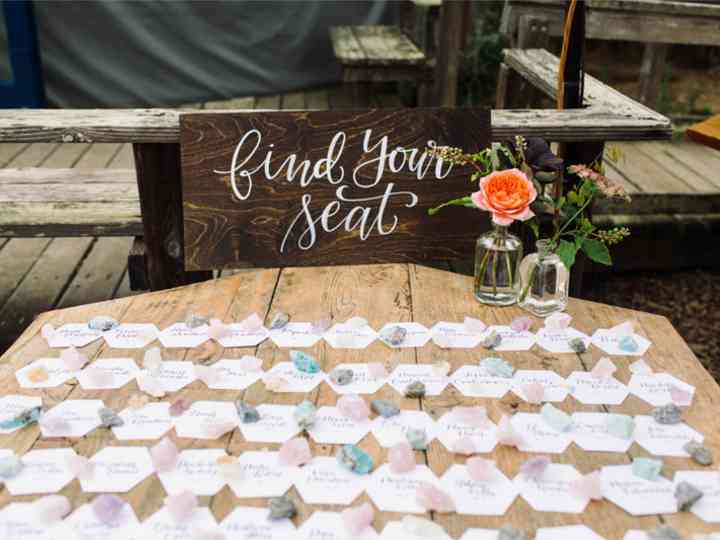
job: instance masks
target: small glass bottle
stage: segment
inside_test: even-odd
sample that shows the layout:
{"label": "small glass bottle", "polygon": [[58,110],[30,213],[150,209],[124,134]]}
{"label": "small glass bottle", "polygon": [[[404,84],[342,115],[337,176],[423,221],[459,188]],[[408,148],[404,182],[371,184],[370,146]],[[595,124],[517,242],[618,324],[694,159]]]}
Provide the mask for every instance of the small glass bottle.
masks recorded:
{"label": "small glass bottle", "polygon": [[520,271],[522,286],[518,302],[521,307],[539,317],[545,317],[553,313],[562,311],[566,308],[568,300],[569,278],[569,271],[558,256],[552,252],[553,243],[547,239],[541,239],[536,242],[538,252],[527,255],[520,264]]}
{"label": "small glass bottle", "polygon": [[508,227],[493,223],[493,229],[477,238],[475,253],[475,265],[474,290],[475,296],[480,302],[491,305],[510,305],[516,303],[520,289],[519,264],[522,257],[522,243],[520,239],[508,232]]}

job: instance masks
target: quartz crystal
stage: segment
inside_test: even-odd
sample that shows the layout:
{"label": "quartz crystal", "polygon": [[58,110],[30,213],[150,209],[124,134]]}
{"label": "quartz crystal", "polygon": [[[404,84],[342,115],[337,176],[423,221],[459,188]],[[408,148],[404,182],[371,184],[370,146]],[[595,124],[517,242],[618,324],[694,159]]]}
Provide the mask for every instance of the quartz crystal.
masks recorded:
{"label": "quartz crystal", "polygon": [[428,441],[427,439],[427,435],[424,429],[420,428],[408,428],[406,432],[406,437],[407,441],[413,449],[418,450],[426,450]]}
{"label": "quartz crystal", "polygon": [[107,428],[115,427],[119,427],[124,425],[124,420],[113,410],[107,407],[103,407],[98,410],[98,414],[100,418],[101,426]]}
{"label": "quartz crystal", "polygon": [[179,460],[179,451],[177,447],[170,438],[164,437],[162,440],[149,449],[153,465],[156,471],[160,473],[169,472],[175,469]]}
{"label": "quartz crystal", "polygon": [[371,526],[374,519],[374,508],[369,503],[365,503],[359,506],[346,509],[341,512],[343,522],[347,531],[354,537],[356,537],[361,534],[364,530]]}
{"label": "quartz crystal", "polygon": [[654,481],[658,479],[663,466],[663,461],[649,458],[637,457],[633,459],[632,466],[632,471],[634,475],[649,481]]}
{"label": "quartz crystal", "polygon": [[311,323],[311,329],[313,333],[318,334],[322,334],[329,329],[332,323],[331,319],[329,317],[325,317],[320,319],[316,320]]}
{"label": "quartz crystal", "polygon": [[412,448],[409,443],[401,442],[391,447],[389,451],[389,463],[390,469],[393,473],[398,474],[410,472],[414,470],[416,466],[415,455]]}
{"label": "quartz crystal", "polygon": [[231,331],[230,327],[224,324],[221,320],[217,319],[211,319],[209,326],[207,330],[207,336],[211,339],[218,341],[222,339],[231,335]]}
{"label": "quartz crystal", "polygon": [[224,480],[228,482],[241,482],[244,478],[244,473],[242,464],[238,461],[237,457],[228,455],[221,455],[216,461],[220,470],[220,472]]}
{"label": "quartz crystal", "polygon": [[521,316],[513,319],[510,324],[510,328],[515,332],[522,332],[529,331],[532,326],[533,322],[531,318],[526,316]]}
{"label": "quartz crystal", "polygon": [[639,350],[639,346],[637,342],[633,336],[627,335],[621,337],[618,341],[618,347],[621,351],[631,353],[637,352]]}
{"label": "quartz crystal", "polygon": [[75,454],[69,454],[66,459],[66,464],[74,478],[85,481],[94,477],[96,466],[95,462],[89,460],[87,457]]}
{"label": "quartz crystal", "polygon": [[390,418],[399,414],[400,414],[400,407],[394,403],[387,400],[377,399],[372,401],[371,402],[371,407],[374,412],[384,418]]}
{"label": "quartz crystal", "polygon": [[291,498],[287,495],[283,495],[283,496],[271,498],[269,502],[269,519],[271,520],[292,519],[297,513],[297,509],[295,504]]}
{"label": "quartz crystal", "polygon": [[580,337],[571,338],[568,342],[568,345],[571,350],[579,354],[587,351],[587,347],[584,340]]}
{"label": "quartz crystal", "polygon": [[692,400],[692,393],[685,390],[674,385],[669,386],[669,391],[671,398],[672,402],[677,405],[684,406],[689,406]]}
{"label": "quartz crystal", "polygon": [[196,495],[189,491],[184,491],[179,494],[168,496],[164,499],[165,506],[172,518],[177,523],[182,523],[187,521],[193,514],[198,506],[198,500]]}
{"label": "quartz crystal", "polygon": [[160,349],[157,347],[153,347],[146,351],[143,357],[142,366],[145,369],[154,374],[158,372],[162,365],[162,358]]}
{"label": "quartz crystal", "polygon": [[611,413],[607,415],[606,428],[607,433],[624,440],[628,440],[632,438],[635,428],[635,422],[632,416]]}
{"label": "quartz crystal", "polygon": [[612,377],[617,370],[617,368],[613,362],[607,357],[602,357],[595,365],[591,371],[591,375],[596,379],[604,380]]}
{"label": "quartz crystal", "polygon": [[254,332],[259,330],[263,327],[263,322],[260,318],[256,313],[253,313],[245,319],[239,323],[241,331],[246,332]]}
{"label": "quartz crystal", "polygon": [[682,423],[682,411],[678,406],[672,403],[653,409],[652,414],[653,417],[658,424],[671,425]]}
{"label": "quartz crystal", "polygon": [[290,353],[290,358],[297,370],[302,372],[311,374],[318,373],[321,369],[321,367],[317,360],[312,356],[301,351],[291,350]]}
{"label": "quartz crystal", "polygon": [[481,340],[480,345],[485,348],[490,350],[494,349],[501,344],[502,340],[502,336],[494,330],[490,332]]}
{"label": "quartz crystal", "polygon": [[544,326],[547,328],[555,330],[560,330],[568,328],[572,320],[571,316],[565,313],[553,313],[545,319]]}
{"label": "quartz crystal", "polygon": [[172,417],[176,417],[180,416],[189,409],[192,405],[192,401],[188,398],[179,398],[170,405],[169,410],[169,415]]}
{"label": "quartz crystal", "polygon": [[283,328],[287,325],[290,320],[290,316],[283,312],[277,312],[271,321],[270,326],[270,330],[278,330]]}
{"label": "quartz crystal", "polygon": [[403,343],[407,335],[407,331],[404,327],[398,326],[390,326],[382,330],[379,337],[383,341],[387,344],[391,346],[397,347]]}
{"label": "quartz crystal", "polygon": [[681,481],[675,486],[674,495],[677,502],[679,512],[680,511],[689,511],[695,503],[697,503],[703,496],[703,492],[687,481]]}
{"label": "quartz crystal", "polygon": [[115,495],[109,494],[100,494],[92,501],[92,511],[97,520],[104,524],[109,525],[116,523],[120,516],[121,511],[126,503],[123,499]]}
{"label": "quartz crystal", "polygon": [[510,417],[507,415],[502,415],[497,427],[496,433],[496,437],[500,445],[516,447],[520,445],[523,441],[522,437],[515,429],[512,424]]}
{"label": "quartz crystal", "polygon": [[88,358],[74,347],[70,347],[63,350],[60,355],[60,360],[66,368],[71,371],[76,371],[81,369],[88,362]]}
{"label": "quartz crystal", "polygon": [[515,371],[514,367],[504,359],[496,357],[485,357],[480,361],[479,365],[489,376],[505,378],[512,378]]}
{"label": "quartz crystal", "polygon": [[340,397],[337,401],[337,407],[344,416],[353,420],[360,422],[368,419],[370,412],[370,410],[364,399],[357,395],[352,394],[348,394]]}
{"label": "quartz crystal", "polygon": [[406,386],[404,393],[405,397],[410,398],[423,398],[426,392],[426,388],[424,384],[420,381],[413,381]]}
{"label": "quartz crystal", "polygon": [[543,402],[545,394],[545,387],[541,384],[536,382],[532,382],[522,386],[522,391],[525,398],[528,403],[533,404],[539,404]]}
{"label": "quartz crystal", "polygon": [[475,318],[469,317],[465,317],[463,323],[464,328],[466,332],[473,334],[480,334],[484,332],[487,326],[480,320]]}
{"label": "quartz crystal", "polygon": [[308,463],[312,460],[312,455],[310,447],[307,440],[301,437],[296,437],[289,440],[282,444],[279,450],[278,457],[278,462],[283,466],[295,467],[304,465]]}
{"label": "quartz crystal", "polygon": [[38,422],[43,429],[45,431],[51,434],[70,431],[71,427],[69,422],[58,414],[45,414],[41,416]]}
{"label": "quartz crystal", "polygon": [[562,432],[569,430],[572,425],[572,417],[563,411],[549,403],[546,403],[541,409],[540,413],[544,421],[554,429],[557,431]]}
{"label": "quartz crystal", "polygon": [[498,531],[497,540],[526,540],[526,537],[524,533],[510,525],[505,524]]}
{"label": "quartz crystal", "polygon": [[209,318],[205,316],[197,314],[191,313],[187,315],[187,316],[184,322],[187,327],[193,329],[198,328],[209,323]]}
{"label": "quartz crystal", "polygon": [[418,485],[416,492],[416,500],[419,505],[427,511],[432,511],[440,513],[446,513],[455,512],[455,505],[451,497],[446,493],[437,487],[429,483],[423,482]]}
{"label": "quartz crystal", "polygon": [[314,404],[307,400],[305,400],[297,405],[294,411],[293,416],[299,428],[303,430],[306,430],[314,424],[316,419],[317,410]]}
{"label": "quartz crystal", "polygon": [[257,409],[253,406],[242,400],[235,401],[235,405],[240,422],[244,424],[255,423],[260,422],[260,415]]}
{"label": "quartz crystal", "polygon": [[665,525],[661,525],[655,529],[647,532],[647,540],[683,540],[683,536],[673,528],[669,526]]}
{"label": "quartz crystal", "polygon": [[329,375],[332,382],[339,386],[344,386],[349,384],[352,382],[354,375],[353,369],[337,368],[332,370]]}
{"label": "quartz crystal", "polygon": [[372,458],[365,452],[355,445],[347,444],[339,448],[336,454],[337,463],[344,468],[361,475],[369,474],[372,470],[374,465]]}
{"label": "quartz crystal", "polygon": [[486,459],[481,457],[471,457],[466,460],[466,466],[468,474],[472,480],[480,482],[492,480],[494,478],[496,470],[496,465],[495,461]]}
{"label": "quartz crystal", "polygon": [[204,434],[211,439],[216,439],[234,430],[237,425],[233,422],[226,421],[228,422],[215,422],[205,425],[203,429]]}
{"label": "quartz crystal", "polygon": [[60,495],[47,495],[36,500],[32,503],[35,516],[39,523],[43,525],[51,525],[60,521],[71,512],[71,505],[69,500],[66,496]]}
{"label": "quartz crystal", "polygon": [[13,478],[19,474],[23,468],[24,464],[19,457],[13,454],[13,455],[0,458],[0,479],[5,480]]}
{"label": "quartz crystal", "polygon": [[289,382],[285,378],[278,376],[274,376],[270,375],[272,376],[268,376],[264,379],[264,383],[268,391],[277,392],[284,392],[288,388]]}
{"label": "quartz crystal", "polygon": [[536,456],[538,457],[533,457],[527,460],[521,465],[520,472],[525,478],[535,481],[541,480],[547,468],[551,461],[547,456]]}
{"label": "quartz crystal", "polygon": [[150,373],[140,373],[136,378],[136,382],[140,390],[153,397],[160,398],[165,396],[165,391],[163,386],[159,380],[155,376]]}
{"label": "quartz crystal", "polygon": [[713,454],[711,450],[699,442],[693,441],[688,441],[683,448],[697,464],[704,466],[710,466],[713,462]]}
{"label": "quartz crystal", "polygon": [[581,499],[600,500],[603,498],[601,481],[601,475],[600,471],[595,471],[581,477],[581,478],[571,484],[570,490],[572,494]]}
{"label": "quartz crystal", "polygon": [[88,328],[97,331],[106,332],[111,330],[119,325],[118,321],[111,317],[103,315],[99,315],[92,318],[88,323]]}
{"label": "quartz crystal", "polygon": [[36,384],[44,382],[49,379],[49,374],[47,370],[44,366],[38,366],[28,371],[26,375],[29,381]]}
{"label": "quartz crystal", "polygon": [[9,430],[21,428],[36,423],[40,417],[42,410],[42,406],[37,406],[22,411],[10,419],[0,421],[0,429],[5,430]]}

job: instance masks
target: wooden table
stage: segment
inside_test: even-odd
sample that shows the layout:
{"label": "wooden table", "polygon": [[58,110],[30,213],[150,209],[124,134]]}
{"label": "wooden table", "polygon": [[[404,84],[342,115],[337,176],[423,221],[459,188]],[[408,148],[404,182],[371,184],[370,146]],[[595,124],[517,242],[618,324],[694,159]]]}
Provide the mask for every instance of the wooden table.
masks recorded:
{"label": "wooden table", "polygon": [[[471,278],[412,264],[246,270],[234,276],[180,288],[41,314],[1,359],[2,395],[12,393],[42,395],[46,409],[68,398],[99,398],[115,410],[123,409],[130,395],[138,391],[134,382],[116,391],[86,391],[73,382],[45,391],[19,389],[13,372],[37,358],[58,355],[58,350],[50,351],[39,332],[44,323],[87,322],[93,315],[106,314],[125,322],[155,322],[161,329],[184,319],[189,312],[200,313],[230,321],[238,321],[255,311],[268,322],[276,311],[285,311],[298,320],[316,320],[328,314],[341,321],[356,315],[365,317],[377,329],[387,322],[417,321],[429,327],[439,320],[457,321],[471,315],[491,324],[507,323],[522,312],[517,308],[492,309],[478,304],[471,295]],[[686,416],[687,422],[705,435],[707,444],[720,456],[720,389],[666,319],[662,317],[573,299],[567,311],[574,317],[573,326],[587,333],[630,319],[653,344],[645,358],[655,371],[666,371],[696,386],[694,401]],[[714,530],[690,513],[634,518],[607,501],[590,503],[583,515],[538,513],[518,497],[505,516],[485,518],[452,514],[433,516],[456,539],[469,527],[497,528],[508,522],[533,534],[537,527],[584,523],[608,540],[620,540],[628,529],[654,529],[662,520],[686,534]],[[449,361],[454,368],[476,362],[487,353],[482,350],[443,350],[430,343],[423,348],[392,351],[378,341],[363,350],[335,350],[322,341],[310,349],[327,372],[340,362],[385,361],[390,368],[400,363]],[[481,400],[466,398],[449,386],[441,396],[419,400],[403,399],[388,385],[371,397],[400,400],[403,408],[421,408],[436,419],[455,405],[482,402],[495,422],[502,413],[538,409],[509,394],[502,400]],[[227,400],[242,398],[254,404],[271,402],[293,404],[307,397],[319,404],[335,404],[337,396],[324,382],[309,395],[268,393],[260,382],[243,391],[209,391],[197,381],[168,398]],[[98,429],[82,439],[40,439],[37,425],[0,438],[0,446],[23,454],[33,448],[72,446],[79,454],[90,456],[107,445],[119,445],[109,430]],[[583,355],[551,355],[536,347],[529,352],[501,353],[518,368],[552,369],[565,377],[575,370],[589,370],[602,354],[595,346]],[[165,351],[168,357],[208,364],[219,358],[255,354],[264,360],[264,370],[288,358],[288,352],[267,340],[255,349],[223,349],[211,341],[196,349]],[[574,464],[583,474],[609,464],[622,464],[646,452],[635,444],[627,454],[590,453],[573,446],[552,461]],[[158,478],[152,474],[126,495],[141,522],[160,508],[165,494]],[[237,429],[215,441],[175,439],[179,447],[222,447],[235,456],[246,450],[278,446],[245,442]],[[201,497],[201,504],[208,504],[219,522],[238,504],[267,506],[267,499],[237,499],[226,485],[215,497]],[[584,406],[569,398],[559,405],[568,412],[607,410],[629,414],[647,414],[651,407],[631,394],[622,405],[611,407]],[[438,441],[433,441],[422,457],[439,476],[452,464],[466,459],[449,453]],[[490,456],[507,476],[513,477],[530,454],[500,446]],[[91,357],[131,357],[140,363],[144,350],[108,350],[101,339],[83,349]],[[82,492],[76,479],[59,492],[68,496],[75,507],[94,498]],[[387,462],[387,453],[370,434],[359,443],[379,463]],[[699,468],[686,458],[665,458],[665,475],[672,479],[673,471]],[[628,357],[615,357],[618,380],[629,381]],[[387,521],[401,518],[399,514],[377,513],[374,525],[380,532]],[[311,443],[315,455],[334,455],[335,447]],[[304,522],[315,508],[301,505],[297,523]],[[12,499],[4,489],[0,495],[0,507]],[[142,441],[121,443],[150,446]],[[11,500],[29,500],[35,497],[16,497]]]}

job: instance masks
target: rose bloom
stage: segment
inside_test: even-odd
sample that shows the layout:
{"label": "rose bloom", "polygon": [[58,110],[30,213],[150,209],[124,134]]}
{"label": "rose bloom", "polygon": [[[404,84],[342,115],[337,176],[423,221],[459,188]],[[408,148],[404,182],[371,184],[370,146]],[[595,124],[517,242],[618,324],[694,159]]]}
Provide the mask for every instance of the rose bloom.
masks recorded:
{"label": "rose bloom", "polygon": [[508,226],[515,220],[524,221],[531,218],[535,215],[530,208],[530,204],[537,198],[537,192],[531,180],[521,171],[517,169],[511,169],[500,171],[496,171],[482,178],[479,183],[480,190],[471,194],[471,198],[473,202],[479,209],[491,212],[494,224]]}

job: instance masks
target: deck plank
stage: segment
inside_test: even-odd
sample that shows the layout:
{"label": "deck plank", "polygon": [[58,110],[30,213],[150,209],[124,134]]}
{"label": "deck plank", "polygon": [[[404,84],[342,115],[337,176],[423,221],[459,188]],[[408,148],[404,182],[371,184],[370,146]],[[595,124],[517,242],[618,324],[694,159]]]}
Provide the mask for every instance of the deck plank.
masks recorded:
{"label": "deck plank", "polygon": [[636,143],[623,143],[619,146],[624,154],[623,158],[615,161],[608,160],[625,178],[642,187],[643,191],[649,193],[685,193],[698,191],[687,181],[668,172],[666,168],[651,157],[636,148]]}

